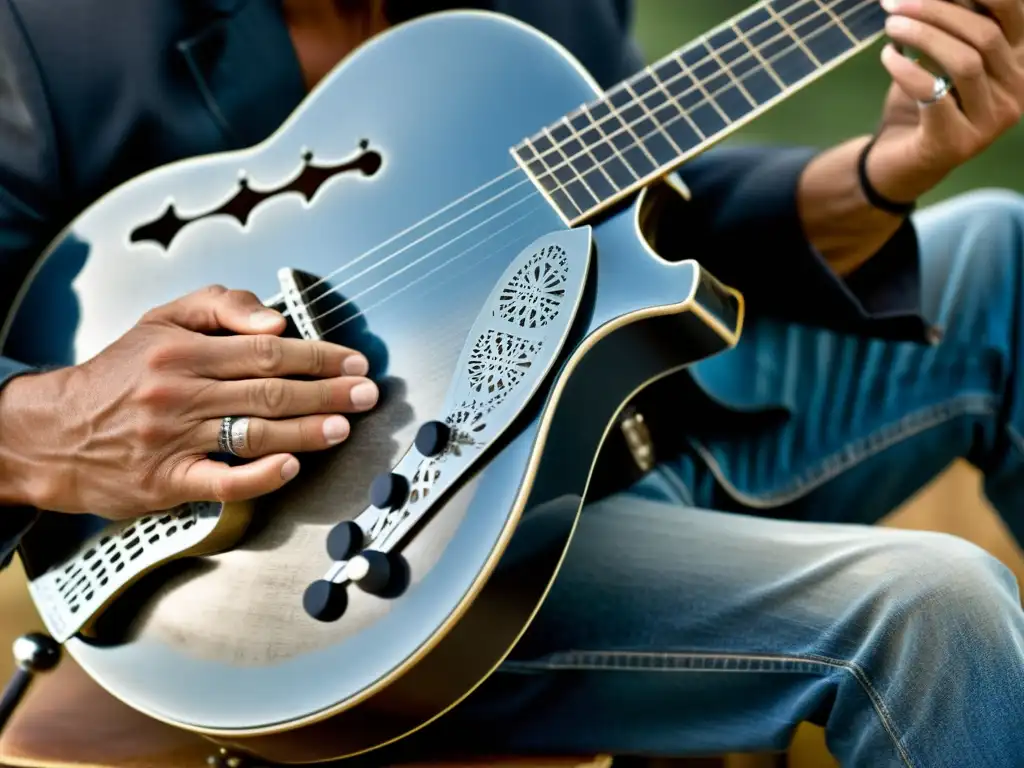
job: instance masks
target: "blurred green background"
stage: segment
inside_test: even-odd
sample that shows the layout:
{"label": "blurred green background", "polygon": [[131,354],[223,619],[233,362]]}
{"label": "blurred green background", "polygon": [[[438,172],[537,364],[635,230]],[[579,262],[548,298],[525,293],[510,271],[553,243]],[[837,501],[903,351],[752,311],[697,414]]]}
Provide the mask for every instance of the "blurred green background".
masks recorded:
{"label": "blurred green background", "polygon": [[[879,42],[780,104],[735,134],[728,142],[791,144],[809,145],[824,148],[854,136],[872,132],[877,126],[890,77],[878,59],[883,44]],[[638,38],[649,61],[659,58],[748,7],[752,0],[636,0]],[[1024,152],[1024,126],[1020,126],[999,140],[982,155],[959,169],[921,202],[927,203],[974,188],[995,186],[1024,191],[1024,174],[1021,169]]]}

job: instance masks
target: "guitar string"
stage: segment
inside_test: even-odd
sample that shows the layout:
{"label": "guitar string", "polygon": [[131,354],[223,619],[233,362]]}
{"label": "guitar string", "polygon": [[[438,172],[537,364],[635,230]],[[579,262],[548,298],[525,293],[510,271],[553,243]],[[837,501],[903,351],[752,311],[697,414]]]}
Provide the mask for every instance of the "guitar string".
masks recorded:
{"label": "guitar string", "polygon": [[[467,193],[421,220],[414,223],[323,277],[303,289],[299,294],[304,298],[317,287],[348,269],[384,247],[496,183],[521,170],[519,165]],[[770,15],[768,20],[743,33],[746,37],[777,22],[782,30],[771,38],[756,45],[756,50],[752,49],[750,44],[738,37],[728,47],[742,42],[748,52],[726,64],[726,72],[735,64],[757,56],[761,48],[787,36],[795,36],[795,32],[780,17],[778,22]],[[532,181],[527,177],[497,195],[435,229],[370,267],[333,290],[338,289],[375,266],[379,266],[442,229],[455,223],[481,207],[517,188]],[[609,116],[617,116],[622,127],[607,135],[601,143],[610,143],[611,139],[648,118],[643,116],[631,123],[622,120],[619,110],[635,105],[631,103],[610,109]],[[600,99],[607,99],[620,88],[653,72],[653,68],[681,53],[676,52],[647,67],[603,94]],[[696,85],[672,98],[677,100],[694,93],[706,82],[724,73],[720,68],[703,82],[693,78]],[[809,4],[816,7],[832,0],[802,0],[782,12],[787,13]],[[796,22],[797,26],[823,15],[829,16],[829,9],[822,7],[818,11]],[[836,18],[846,18],[872,4],[875,0],[867,0]],[[716,58],[712,49],[708,46],[710,54],[687,66],[692,70]],[[556,171],[589,151],[585,149],[553,167],[548,172]],[[661,83],[666,86],[689,74],[684,67],[681,72]],[[772,61],[795,50],[799,45],[799,41],[795,46],[791,46],[765,61]],[[834,22],[829,22],[824,27],[809,34],[808,39],[836,26]],[[696,39],[690,46],[709,41],[710,32]],[[310,307],[332,292],[328,291],[322,293],[310,302]],[[658,131],[653,131],[640,138],[636,145],[623,148],[627,151]],[[705,98],[690,106],[691,110],[710,102]],[[565,117],[570,117],[581,112],[587,105],[582,105]],[[764,0],[745,14],[765,6],[769,0]],[[730,85],[710,95],[712,97],[734,86]],[[751,72],[765,70],[764,66],[758,65]],[[662,127],[667,127],[679,117],[665,123]],[[596,122],[595,127],[604,123],[603,119]],[[291,313],[286,311],[285,317]]]}
{"label": "guitar string", "polygon": [[[347,299],[340,304],[322,313],[313,319],[318,320],[343,308],[365,296],[393,278],[398,273],[393,273],[388,275],[379,281],[367,287],[358,293]],[[325,335],[339,328],[343,325],[362,316],[370,307],[357,313],[321,332]],[[406,290],[413,285],[429,277],[435,270],[431,271],[419,277],[412,283],[401,288],[392,295],[396,295]],[[767,62],[770,62],[799,48],[799,44],[789,47],[781,51],[776,56],[768,58]],[[854,13],[873,3],[873,0],[866,0],[868,1],[857,6],[844,16]],[[326,296],[339,291],[347,282],[336,287],[330,291],[326,291],[322,296]],[[709,95],[712,97],[732,87],[734,84],[730,84]],[[404,271],[420,262],[428,256],[421,257],[401,270]],[[664,122],[666,126],[683,117],[682,114],[672,120]],[[445,247],[445,243],[432,250],[431,254]],[[376,307],[383,303],[384,299],[374,303],[371,307]],[[642,138],[652,135],[658,130],[656,129]],[[491,217],[492,219],[503,213],[506,209]],[[539,190],[535,190],[535,197],[540,195]]]}
{"label": "guitar string", "polygon": [[[325,291],[308,303],[310,308],[322,299],[343,288],[357,278],[382,265],[431,236],[462,219],[496,199],[521,186],[528,184],[532,181],[525,173],[523,180],[507,188],[502,192],[490,199],[422,236],[343,282],[330,291]],[[303,289],[300,295],[305,298],[317,286],[338,275],[378,250],[384,245],[391,242],[419,226],[426,220],[412,225],[386,241],[343,265],[337,269]],[[621,119],[620,109],[624,109],[634,105],[626,104],[616,108],[610,107],[609,115],[618,118],[621,128],[605,136],[603,142],[614,148],[610,140],[646,119],[643,115],[638,119],[630,123]],[[468,193],[458,200],[427,218],[432,218],[499,180],[521,169],[517,166],[479,188]],[[722,74],[720,69],[704,80],[693,77],[695,85],[674,98],[678,100],[699,90],[705,83]],[[689,117],[688,113],[682,113],[677,117],[665,122],[662,126],[638,139],[635,145],[624,147],[621,151],[627,151],[674,122],[681,117]],[[758,53],[760,48],[794,33],[783,22],[780,26],[780,32],[768,40],[757,45]],[[708,103],[717,95],[735,86],[731,83],[711,94],[707,94],[708,98],[702,98],[689,108],[691,110]],[[589,151],[585,147],[584,150],[549,169],[548,173],[558,170]],[[748,52],[727,65],[727,68],[737,63],[757,56],[757,52],[751,50],[749,45],[744,45]],[[773,61],[801,47],[798,39],[795,46],[790,46],[774,56],[769,57],[768,61]],[[788,12],[807,4],[820,8],[820,0],[802,0],[786,11]],[[829,10],[821,6],[821,9],[797,23],[803,23],[822,15],[829,16]],[[684,67],[680,73],[662,82],[668,86],[680,78],[691,76]],[[848,17],[873,3],[869,0],[842,14],[843,18]],[[808,35],[808,39],[833,28],[836,23],[831,21],[822,28]],[[703,57],[690,66],[691,70],[715,58],[713,54]],[[751,34],[764,27],[776,23],[774,19],[770,19],[746,33]],[[763,71],[765,67],[759,65],[753,68],[751,72]],[[561,183],[555,187],[568,194]],[[599,126],[604,122],[603,118],[594,125]],[[637,75],[644,76],[647,71],[642,71]],[[598,163],[597,167],[603,167],[605,163]],[[319,319],[324,315],[319,315],[312,319]],[[698,42],[708,37],[702,36]],[[336,306],[332,311],[341,308]],[[735,42],[741,42],[738,37]]]}
{"label": "guitar string", "polygon": [[[312,318],[316,321],[336,312],[365,296],[390,280],[418,264],[462,237],[468,233],[463,233],[453,239],[436,247],[426,254],[406,265],[396,272],[390,273],[382,279],[328,310]],[[535,187],[533,193],[511,205],[502,209],[484,221],[472,228],[474,230],[530,199],[542,196]],[[323,331],[324,335],[333,331],[350,321],[360,317],[372,307],[368,308],[347,318],[343,321]],[[425,279],[438,270],[434,269],[418,278],[390,295],[397,295]],[[338,292],[354,278],[350,279],[327,291],[323,292],[317,300]],[[795,45],[785,49],[765,61],[770,62],[797,49],[800,45]],[[359,273],[364,274],[398,254],[392,254],[376,264]],[[867,0],[849,12],[855,12],[873,3],[875,0]],[[712,97],[735,86],[731,83],[709,95]],[[535,213],[551,209],[545,199],[545,205],[533,212]],[[681,114],[671,120],[666,121],[663,126],[667,126],[676,120],[680,119],[684,116]],[[659,128],[640,138],[641,140],[661,130]],[[508,191],[528,182],[528,180],[510,187]],[[474,246],[459,254],[458,258],[471,250]],[[377,307],[385,300],[374,303],[373,307]]]}

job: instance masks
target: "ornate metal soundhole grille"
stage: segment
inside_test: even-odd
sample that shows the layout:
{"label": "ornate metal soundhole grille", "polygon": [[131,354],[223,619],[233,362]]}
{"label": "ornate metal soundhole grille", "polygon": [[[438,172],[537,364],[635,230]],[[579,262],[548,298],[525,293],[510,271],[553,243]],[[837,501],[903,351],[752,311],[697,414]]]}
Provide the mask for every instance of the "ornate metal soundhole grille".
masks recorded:
{"label": "ornate metal soundhole grille", "polygon": [[478,338],[474,345],[467,367],[470,390],[494,398],[503,399],[507,392],[515,387],[527,373],[541,347],[541,342],[532,342],[500,331],[488,330]]}
{"label": "ornate metal soundhole grille", "polygon": [[557,245],[549,245],[536,253],[518,270],[501,291],[498,301],[498,313],[501,318],[522,328],[533,328],[544,327],[556,317],[560,306],[565,297],[568,265],[567,252]]}
{"label": "ornate metal soundhole grille", "polygon": [[74,614],[87,604],[118,574],[152,547],[182,531],[187,531],[196,524],[197,510],[191,505],[183,505],[160,515],[143,516],[117,534],[104,536],[78,558],[67,565],[54,581],[58,593],[65,602],[70,613]]}
{"label": "ornate metal soundhole grille", "polygon": [[422,462],[412,477],[411,488],[409,500],[412,504],[422,499],[427,499],[433,486],[440,478],[441,474],[440,470],[433,461],[426,460]]}

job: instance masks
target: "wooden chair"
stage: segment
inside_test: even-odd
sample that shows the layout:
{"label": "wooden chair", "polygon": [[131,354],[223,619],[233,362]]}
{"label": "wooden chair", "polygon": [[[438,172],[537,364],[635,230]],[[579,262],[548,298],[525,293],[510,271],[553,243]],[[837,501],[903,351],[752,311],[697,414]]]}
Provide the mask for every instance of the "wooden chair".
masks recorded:
{"label": "wooden chair", "polygon": [[[205,768],[219,763],[228,768],[238,765],[234,760],[216,757],[218,750],[200,736],[173,728],[136,712],[107,693],[82,671],[69,656],[55,670],[36,677],[0,737],[0,765],[4,768]],[[481,757],[469,760],[424,762],[387,768],[544,768],[610,768],[611,759],[604,757],[561,758]]]}

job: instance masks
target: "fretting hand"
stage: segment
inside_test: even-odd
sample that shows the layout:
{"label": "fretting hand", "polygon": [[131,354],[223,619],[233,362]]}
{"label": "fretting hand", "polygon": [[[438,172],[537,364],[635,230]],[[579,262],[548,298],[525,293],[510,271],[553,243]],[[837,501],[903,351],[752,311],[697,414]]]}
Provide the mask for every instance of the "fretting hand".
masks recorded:
{"label": "fretting hand", "polygon": [[868,177],[879,193],[895,202],[911,202],[933,187],[953,169],[976,156],[1019,121],[1024,109],[1024,4],[1019,0],[977,0],[989,15],[975,12],[945,0],[881,0],[889,14],[885,32],[894,41],[917,49],[939,64],[950,77],[956,90],[932,102],[936,78],[924,68],[899,53],[891,42],[883,49],[882,62],[894,80],[885,104],[883,126],[867,162]]}
{"label": "fretting hand", "polygon": [[[379,389],[367,378],[367,358],[351,350],[328,343],[280,338],[286,322],[280,314],[265,309],[253,294],[213,286],[149,312],[134,328],[94,358],[76,367],[15,378],[0,396],[0,450],[13,457],[23,489],[21,500],[43,509],[64,512],[88,512],[112,518],[129,517],[191,501],[232,501],[254,498],[276,490],[296,476],[300,466],[294,452],[322,450],[341,442],[349,435],[349,422],[341,413],[364,411],[376,404]],[[218,452],[222,421],[225,416],[252,416],[236,453],[252,461],[233,467],[210,459],[207,454]],[[223,329],[239,335],[212,336],[207,333]],[[313,378],[305,381],[285,379],[294,376]]]}

